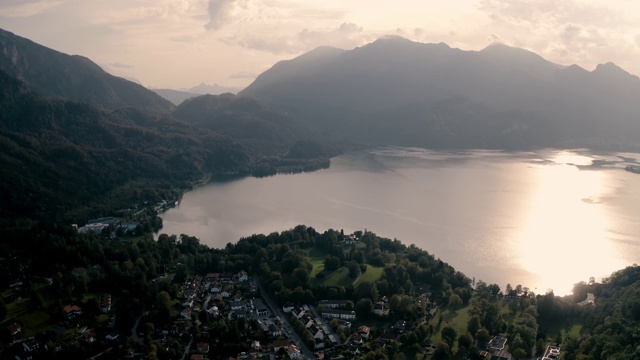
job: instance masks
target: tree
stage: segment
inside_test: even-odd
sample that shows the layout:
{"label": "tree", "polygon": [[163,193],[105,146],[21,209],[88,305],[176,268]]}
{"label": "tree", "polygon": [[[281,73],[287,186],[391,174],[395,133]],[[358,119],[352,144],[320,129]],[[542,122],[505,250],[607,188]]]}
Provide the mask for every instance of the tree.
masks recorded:
{"label": "tree", "polygon": [[156,308],[158,312],[158,320],[161,324],[166,323],[171,319],[172,315],[172,301],[170,295],[165,291],[161,291],[156,297]]}
{"label": "tree", "polygon": [[332,272],[340,268],[341,264],[339,257],[328,255],[329,256],[325,257],[324,264],[324,270],[328,272]]}
{"label": "tree", "polygon": [[452,311],[456,311],[462,307],[463,303],[462,299],[456,294],[452,294],[449,298],[448,308]]}
{"label": "tree", "polygon": [[468,349],[472,348],[473,343],[473,339],[471,335],[468,333],[464,333],[466,334],[461,334],[458,338],[458,346],[459,348],[464,347]]}
{"label": "tree", "polygon": [[446,343],[442,342],[441,342],[436,345],[436,348],[432,357],[433,360],[447,360],[450,358],[449,347]]}
{"label": "tree", "polygon": [[476,332],[475,337],[478,342],[487,343],[489,342],[491,338],[489,333],[486,328],[481,328]]}
{"label": "tree", "polygon": [[467,325],[467,329],[474,337],[478,331],[481,327],[480,320],[478,316],[474,315],[469,320]]}
{"label": "tree", "polygon": [[1,322],[5,319],[8,312],[7,307],[3,300],[1,296],[0,297],[0,322]]}
{"label": "tree", "polygon": [[305,287],[309,284],[310,275],[306,268],[298,268],[294,270],[292,275],[296,282],[298,286]]}
{"label": "tree", "polygon": [[457,338],[457,333],[455,329],[453,327],[449,326],[444,326],[441,331],[441,335],[442,341],[446,343],[449,347],[450,350],[453,346]]}
{"label": "tree", "polygon": [[356,303],[355,307],[355,311],[358,318],[366,319],[370,316],[373,310],[373,305],[372,301],[368,298],[362,298]]}

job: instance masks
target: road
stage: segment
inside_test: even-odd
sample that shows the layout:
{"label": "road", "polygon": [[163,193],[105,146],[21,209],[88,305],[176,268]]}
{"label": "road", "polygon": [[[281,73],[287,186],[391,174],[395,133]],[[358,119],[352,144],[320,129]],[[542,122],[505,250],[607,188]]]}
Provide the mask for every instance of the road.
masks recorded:
{"label": "road", "polygon": [[280,318],[287,334],[297,345],[299,349],[305,358],[310,359],[314,359],[313,352],[309,350],[307,346],[293,329],[291,325],[290,325],[281,308],[275,304],[275,303],[268,294],[266,290],[259,281],[259,280],[256,276],[255,281],[259,288],[261,296],[264,301],[274,315]]}
{"label": "road", "polygon": [[184,360],[187,356],[191,347],[192,343],[194,339],[194,337],[192,333],[190,336],[190,340],[188,344],[186,345],[185,350],[181,359]]}

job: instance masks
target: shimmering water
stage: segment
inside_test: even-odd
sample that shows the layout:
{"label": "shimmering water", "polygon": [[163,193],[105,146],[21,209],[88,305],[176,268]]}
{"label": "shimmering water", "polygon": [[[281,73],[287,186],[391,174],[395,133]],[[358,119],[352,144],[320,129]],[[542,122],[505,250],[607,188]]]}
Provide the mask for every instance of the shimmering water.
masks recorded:
{"label": "shimmering water", "polygon": [[[367,229],[385,237],[396,238],[407,244],[413,243],[435,255],[471,277],[502,286],[522,284],[538,294],[553,289],[556,294],[568,294],[574,283],[604,276],[640,260],[640,176],[623,170],[624,166],[640,158],[640,154],[594,154],[581,150],[568,151],[548,150],[526,153],[479,151],[454,153],[402,148],[386,148],[347,154],[333,159],[330,169],[309,173],[258,178],[246,178],[228,182],[212,183],[185,194],[179,206],[163,214],[164,226],[162,232],[193,235],[209,246],[220,247],[252,234],[281,231],[302,223],[321,231],[331,228],[349,231]],[[590,166],[593,160],[607,160],[605,166]]]}

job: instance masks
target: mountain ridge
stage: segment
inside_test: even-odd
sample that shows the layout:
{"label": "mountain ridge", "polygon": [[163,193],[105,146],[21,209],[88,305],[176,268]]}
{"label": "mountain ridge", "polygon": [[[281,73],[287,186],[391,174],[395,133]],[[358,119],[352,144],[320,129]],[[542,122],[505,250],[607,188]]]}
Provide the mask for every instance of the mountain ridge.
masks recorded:
{"label": "mountain ridge", "polygon": [[[640,134],[640,124],[636,116],[640,111],[640,79],[613,64],[604,64],[589,72],[579,67],[555,64],[530,51],[501,44],[492,44],[479,51],[460,50],[444,44],[424,44],[397,37],[386,37],[360,47],[340,52],[322,62],[305,62],[305,54],[288,61],[283,61],[265,72],[239,94],[275,104],[323,134],[341,138],[353,138],[385,121],[391,124],[398,115],[391,111],[412,104],[423,104],[422,113],[411,116],[427,121],[429,106],[462,96],[485,108],[484,113],[490,119],[490,114],[510,113],[517,117],[498,132],[494,142],[486,143],[492,147],[500,146],[500,133],[518,127],[524,140],[522,148],[580,146],[608,149],[619,147],[630,149],[640,149],[636,134]],[[450,130],[401,129],[389,127],[374,136],[381,139],[386,135],[396,138],[391,145],[416,145],[414,141],[403,141],[398,135],[400,131],[423,136],[420,146],[429,147],[436,145],[426,139],[447,136]],[[459,129],[460,138],[451,137],[446,146],[455,148],[466,147],[464,129]],[[554,140],[542,138],[540,134],[556,134]],[[465,115],[454,111],[450,115],[461,120]],[[535,128],[541,130],[539,134],[528,131]],[[545,123],[546,129],[538,128]]]}

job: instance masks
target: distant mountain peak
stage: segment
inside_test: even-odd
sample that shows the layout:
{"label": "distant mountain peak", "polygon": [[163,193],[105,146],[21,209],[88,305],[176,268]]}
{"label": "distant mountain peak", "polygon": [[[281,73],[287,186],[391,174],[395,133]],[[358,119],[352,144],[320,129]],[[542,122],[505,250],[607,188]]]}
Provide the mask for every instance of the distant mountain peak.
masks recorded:
{"label": "distant mountain peak", "polygon": [[597,72],[609,74],[632,75],[631,74],[615,64],[616,63],[610,62],[608,62],[604,64],[598,64],[595,69],[594,72],[599,73]]}

